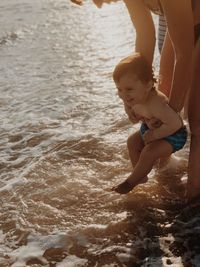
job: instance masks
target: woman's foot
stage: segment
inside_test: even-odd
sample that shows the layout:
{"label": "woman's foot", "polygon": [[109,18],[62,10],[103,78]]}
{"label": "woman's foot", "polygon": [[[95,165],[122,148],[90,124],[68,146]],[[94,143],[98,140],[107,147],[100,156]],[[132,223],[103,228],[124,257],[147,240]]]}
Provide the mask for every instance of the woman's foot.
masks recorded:
{"label": "woman's foot", "polygon": [[139,180],[135,181],[131,181],[130,177],[123,182],[116,186],[112,188],[112,191],[114,191],[120,194],[126,194],[130,192],[133,188],[140,184],[145,183],[148,181],[148,177],[144,177],[144,178],[138,181]]}

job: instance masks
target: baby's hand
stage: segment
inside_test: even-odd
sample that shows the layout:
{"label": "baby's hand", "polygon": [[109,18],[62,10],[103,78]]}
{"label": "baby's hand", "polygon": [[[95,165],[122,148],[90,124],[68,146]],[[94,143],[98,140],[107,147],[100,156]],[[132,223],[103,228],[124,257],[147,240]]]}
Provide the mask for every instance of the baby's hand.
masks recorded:
{"label": "baby's hand", "polygon": [[129,118],[129,119],[132,123],[136,123],[139,122],[140,119],[135,113],[130,106],[129,106],[124,103],[124,107],[127,114]]}
{"label": "baby's hand", "polygon": [[155,140],[154,134],[153,130],[147,130],[144,134],[143,136],[145,144],[145,145]]}

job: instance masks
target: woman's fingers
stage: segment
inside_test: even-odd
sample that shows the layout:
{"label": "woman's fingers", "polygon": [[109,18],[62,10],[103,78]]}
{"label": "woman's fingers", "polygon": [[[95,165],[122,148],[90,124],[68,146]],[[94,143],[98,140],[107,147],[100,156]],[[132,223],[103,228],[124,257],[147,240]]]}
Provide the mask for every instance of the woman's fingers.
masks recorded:
{"label": "woman's fingers", "polygon": [[[115,2],[119,0],[92,0],[95,5],[99,8],[101,8],[103,4],[103,3],[110,4],[111,2]],[[72,0],[70,1],[78,5],[82,5],[84,1],[82,0]]]}
{"label": "woman's fingers", "polygon": [[83,4],[83,0],[72,0],[70,1],[78,5],[82,5]]}
{"label": "woman's fingers", "polygon": [[103,0],[93,0],[93,3],[99,8],[101,8],[104,2]]}

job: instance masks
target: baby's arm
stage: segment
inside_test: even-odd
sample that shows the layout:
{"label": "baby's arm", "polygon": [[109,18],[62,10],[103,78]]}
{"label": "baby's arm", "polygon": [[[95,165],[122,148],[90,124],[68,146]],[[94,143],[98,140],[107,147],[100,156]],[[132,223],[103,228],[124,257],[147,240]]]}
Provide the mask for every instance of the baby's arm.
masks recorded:
{"label": "baby's arm", "polygon": [[166,103],[163,102],[158,100],[154,101],[151,104],[152,110],[152,115],[156,118],[162,122],[162,123],[159,127],[152,130],[149,130],[145,133],[144,138],[146,144],[155,140],[161,139],[170,135],[174,133],[181,128],[183,124],[182,120],[178,114]]}
{"label": "baby's arm", "polygon": [[130,121],[135,124],[136,123],[138,123],[140,119],[135,113],[131,107],[127,105],[126,104],[124,101],[124,106],[126,114],[127,114]]}

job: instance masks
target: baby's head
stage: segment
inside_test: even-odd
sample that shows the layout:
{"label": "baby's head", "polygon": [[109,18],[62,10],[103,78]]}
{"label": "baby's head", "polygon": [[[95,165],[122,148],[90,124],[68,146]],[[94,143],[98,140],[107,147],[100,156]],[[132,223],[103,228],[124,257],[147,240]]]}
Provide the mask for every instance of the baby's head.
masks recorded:
{"label": "baby's head", "polygon": [[152,68],[145,58],[138,53],[129,56],[121,60],[114,69],[113,76],[114,81],[118,89],[119,96],[128,104],[135,104],[143,102],[146,98],[151,90],[154,89],[154,84],[155,80]]}

